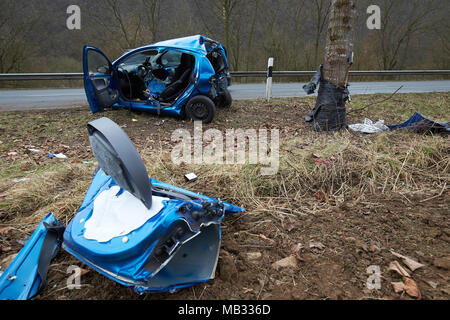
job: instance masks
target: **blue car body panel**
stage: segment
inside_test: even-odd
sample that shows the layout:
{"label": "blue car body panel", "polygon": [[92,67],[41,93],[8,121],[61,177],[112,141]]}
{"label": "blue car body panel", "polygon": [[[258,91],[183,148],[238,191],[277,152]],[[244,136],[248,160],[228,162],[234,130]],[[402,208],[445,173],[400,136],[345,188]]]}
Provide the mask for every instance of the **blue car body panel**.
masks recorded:
{"label": "blue car body panel", "polygon": [[[131,56],[143,51],[154,50],[160,51],[169,49],[186,53],[191,54],[195,59],[194,80],[183,93],[168,106],[161,107],[158,101],[152,100],[143,101],[127,100],[120,94],[118,101],[111,106],[119,109],[122,107],[158,113],[164,115],[179,116],[183,113],[183,108],[190,99],[197,95],[203,95],[208,96],[212,99],[217,98],[217,90],[211,81],[212,77],[217,76],[211,63],[207,57],[209,50],[205,43],[214,43],[215,48],[222,53],[225,61],[226,68],[224,72],[226,77],[229,77],[228,62],[225,48],[217,42],[201,35],[197,35],[187,37],[162,41],[134,49],[124,54],[113,62],[110,62],[113,72],[113,76],[99,76],[108,80],[110,88],[114,90],[120,90],[114,74],[121,63]],[[85,46],[83,58],[84,78],[84,83],[87,99],[93,113],[100,112],[103,108],[99,103],[94,89],[90,80],[92,79],[87,70],[87,51],[94,50],[106,57],[100,50],[94,47]],[[160,82],[159,84],[150,84],[148,88],[152,93],[158,94],[165,88]],[[226,89],[227,81],[225,85],[222,82],[220,90]]]}
{"label": "blue car body panel", "polygon": [[[38,274],[38,263],[45,236],[48,231],[44,224],[50,224],[58,222],[51,212],[43,220],[23,247],[13,261],[2,274],[0,277],[0,300],[27,300],[33,297],[37,291],[41,282],[41,280]],[[53,254],[57,248],[57,242],[53,249]]]}
{"label": "blue car body panel", "polygon": [[420,132],[424,132],[428,131],[435,132],[446,132],[446,133],[450,132],[450,122],[446,123],[442,122],[437,122],[427,119],[417,112],[415,112],[411,118],[401,124],[393,125],[388,125],[389,130],[402,129]]}
{"label": "blue car body panel", "polygon": [[91,109],[94,114],[104,109],[100,104],[93,85],[92,80],[99,78],[104,78],[111,83],[114,83],[111,75],[97,74],[99,75],[91,75],[89,74],[87,58],[87,52],[90,50],[96,51],[105,57],[105,59],[109,61],[105,54],[98,49],[94,47],[88,46],[83,47],[83,70],[84,74],[83,81],[87,99]]}
{"label": "blue car body panel", "polygon": [[[92,183],[78,212],[66,228],[64,235],[63,248],[80,260],[105,276],[126,286],[130,287],[137,292],[161,292],[175,290],[213,279],[220,246],[220,225],[225,214],[235,212],[243,212],[242,208],[202,195],[149,178],[154,190],[169,190],[194,198],[190,200],[171,199],[163,202],[165,206],[158,214],[146,221],[144,225],[128,234],[126,244],[122,240],[123,236],[116,237],[107,242],[86,239],[83,235],[85,230],[84,223],[91,217],[95,198],[103,191],[117,185],[112,178],[100,169],[96,174]],[[177,238],[170,254],[156,256],[157,248],[162,248],[161,243],[166,243],[165,238],[172,239],[173,228],[184,229],[184,235]],[[205,203],[214,209],[209,215],[205,213],[204,220],[194,221],[192,212],[205,212]]]}

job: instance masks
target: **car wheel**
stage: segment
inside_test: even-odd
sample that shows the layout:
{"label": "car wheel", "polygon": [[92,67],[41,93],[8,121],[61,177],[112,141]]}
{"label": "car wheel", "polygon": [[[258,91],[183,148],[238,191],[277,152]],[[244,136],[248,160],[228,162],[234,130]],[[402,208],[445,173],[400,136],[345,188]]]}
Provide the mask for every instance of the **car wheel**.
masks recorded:
{"label": "car wheel", "polygon": [[206,96],[199,95],[191,99],[186,106],[186,113],[189,118],[195,121],[201,121],[205,124],[210,123],[213,119],[215,115],[216,110],[214,102],[210,98]]}
{"label": "car wheel", "polygon": [[232,97],[228,89],[225,89],[223,93],[217,97],[216,103],[219,108],[228,108],[231,106],[232,102]]}

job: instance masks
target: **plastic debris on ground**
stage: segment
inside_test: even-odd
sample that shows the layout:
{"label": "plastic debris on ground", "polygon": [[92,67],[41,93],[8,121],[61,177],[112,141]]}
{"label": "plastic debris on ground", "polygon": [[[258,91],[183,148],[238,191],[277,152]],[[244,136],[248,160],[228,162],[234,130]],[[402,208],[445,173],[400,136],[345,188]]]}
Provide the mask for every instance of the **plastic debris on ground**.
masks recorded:
{"label": "plastic debris on ground", "polygon": [[419,113],[415,112],[411,118],[405,122],[401,124],[395,125],[388,125],[389,129],[392,130],[399,129],[403,129],[412,131],[417,132],[425,132],[429,131],[435,133],[450,133],[450,122],[436,122],[428,119],[424,117]]}
{"label": "plastic debris on ground", "polygon": [[188,181],[193,181],[197,179],[197,175],[194,173],[190,173],[185,175],[185,179]]}
{"label": "plastic debris on ground", "polygon": [[346,101],[350,101],[350,94],[348,89],[348,85],[344,88],[339,87],[338,85],[323,78],[323,65],[320,65],[317,71],[313,76],[310,82],[303,86],[303,90],[309,95],[314,93],[317,87],[319,86],[315,107],[309,112],[305,118],[305,121],[310,123],[310,127],[315,131],[336,131],[346,127],[347,122],[346,117],[346,110],[345,105]]}
{"label": "plastic debris on ground", "polygon": [[50,212],[38,226],[31,236],[26,242],[24,246],[2,274],[0,277],[0,300],[27,300],[33,298],[45,284],[47,272],[51,259],[54,255],[59,245],[64,227]]}
{"label": "plastic debris on ground", "polygon": [[384,124],[384,120],[379,120],[375,123],[371,120],[367,118],[366,117],[363,123],[351,124],[348,127],[354,131],[366,133],[370,134],[373,133],[378,133],[384,131],[389,131],[389,128]]}
{"label": "plastic debris on ground", "polygon": [[25,178],[15,178],[11,180],[15,183],[24,182],[31,180],[30,179],[30,178],[23,177]]}
{"label": "plastic debris on ground", "polygon": [[364,123],[352,124],[348,126],[351,130],[365,133],[369,134],[392,130],[400,129],[420,133],[428,132],[437,133],[450,133],[450,122],[437,122],[430,120],[415,112],[413,116],[408,120],[401,124],[393,125],[385,125],[384,120],[380,120],[374,123],[371,119],[365,118]]}
{"label": "plastic debris on ground", "polygon": [[52,153],[50,154],[48,154],[48,158],[54,158],[63,159],[67,159],[67,156],[61,153],[56,154]]}

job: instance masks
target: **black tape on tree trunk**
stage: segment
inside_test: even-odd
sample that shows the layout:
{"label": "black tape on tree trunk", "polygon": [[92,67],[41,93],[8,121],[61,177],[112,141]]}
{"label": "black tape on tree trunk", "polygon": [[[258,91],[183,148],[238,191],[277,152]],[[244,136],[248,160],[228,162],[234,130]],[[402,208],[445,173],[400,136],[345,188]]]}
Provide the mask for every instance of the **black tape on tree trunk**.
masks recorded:
{"label": "black tape on tree trunk", "polygon": [[305,119],[306,122],[310,122],[311,128],[316,131],[336,131],[346,127],[346,112],[345,103],[349,97],[349,92],[347,88],[342,89],[337,85],[329,81],[322,78],[322,64],[313,77],[310,83],[303,86],[303,88],[308,95],[314,93],[318,85],[319,85],[318,95],[314,109],[308,113]]}

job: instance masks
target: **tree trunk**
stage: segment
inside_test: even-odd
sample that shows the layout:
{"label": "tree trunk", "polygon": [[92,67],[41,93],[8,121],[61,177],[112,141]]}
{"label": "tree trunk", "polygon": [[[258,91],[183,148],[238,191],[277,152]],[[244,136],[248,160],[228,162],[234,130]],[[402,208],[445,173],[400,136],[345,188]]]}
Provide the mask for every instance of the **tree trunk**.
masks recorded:
{"label": "tree trunk", "polygon": [[315,107],[304,120],[311,123],[311,127],[316,131],[335,131],[346,127],[346,116],[345,103],[349,96],[347,88],[348,73],[352,60],[349,59],[352,54],[353,46],[352,35],[353,25],[355,14],[355,4],[356,0],[331,0],[331,10],[327,35],[324,63],[313,78],[312,82],[303,88],[309,93],[313,93],[317,85],[320,81],[320,85]]}
{"label": "tree trunk", "polygon": [[323,69],[323,78],[338,85],[340,88],[345,88],[347,84],[348,72],[349,67],[348,58],[353,50],[353,44],[352,35],[355,13],[355,0],[332,0],[332,5],[327,36]]}

